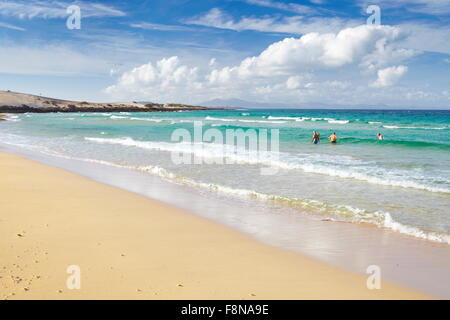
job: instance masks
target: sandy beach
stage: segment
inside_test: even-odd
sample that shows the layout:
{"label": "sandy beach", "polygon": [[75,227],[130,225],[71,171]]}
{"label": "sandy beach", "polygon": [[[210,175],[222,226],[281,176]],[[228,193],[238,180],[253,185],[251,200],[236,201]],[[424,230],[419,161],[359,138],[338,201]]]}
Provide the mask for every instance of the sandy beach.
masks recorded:
{"label": "sandy beach", "polygon": [[[0,184],[0,299],[420,299],[428,297],[415,291],[383,282],[381,290],[367,290],[366,277],[341,270],[301,255],[264,245],[245,235],[223,226],[148,198],[95,182],[83,177],[10,154],[0,153]],[[71,264],[81,267],[81,290],[69,290],[66,285],[67,269]]]}

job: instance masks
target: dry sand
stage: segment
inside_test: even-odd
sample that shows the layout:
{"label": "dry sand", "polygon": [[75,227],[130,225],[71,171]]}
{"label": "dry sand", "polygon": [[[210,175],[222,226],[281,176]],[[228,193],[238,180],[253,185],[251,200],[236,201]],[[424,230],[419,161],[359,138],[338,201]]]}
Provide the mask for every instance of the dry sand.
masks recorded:
{"label": "dry sand", "polygon": [[[366,277],[341,270],[298,254],[266,246],[241,233],[159,202],[131,193],[95,182],[60,169],[51,167],[13,155],[0,152],[0,299],[350,299],[383,299],[428,298],[420,293],[383,282],[381,290],[367,290]],[[69,290],[66,285],[67,269],[71,264],[81,267],[81,290]]]}

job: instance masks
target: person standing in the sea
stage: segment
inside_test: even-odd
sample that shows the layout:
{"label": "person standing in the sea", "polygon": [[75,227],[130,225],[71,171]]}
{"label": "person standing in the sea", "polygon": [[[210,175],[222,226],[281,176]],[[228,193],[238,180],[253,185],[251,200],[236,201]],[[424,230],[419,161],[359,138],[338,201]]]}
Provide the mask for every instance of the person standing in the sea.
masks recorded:
{"label": "person standing in the sea", "polygon": [[318,132],[314,131],[313,132],[312,143],[316,144],[320,143],[320,134]]}
{"label": "person standing in the sea", "polygon": [[380,133],[377,134],[377,139],[380,140],[384,140],[384,136]]}
{"label": "person standing in the sea", "polygon": [[336,142],[337,144],[337,139],[338,139],[336,134],[334,131],[333,134],[331,134],[328,138],[330,142],[335,144]]}

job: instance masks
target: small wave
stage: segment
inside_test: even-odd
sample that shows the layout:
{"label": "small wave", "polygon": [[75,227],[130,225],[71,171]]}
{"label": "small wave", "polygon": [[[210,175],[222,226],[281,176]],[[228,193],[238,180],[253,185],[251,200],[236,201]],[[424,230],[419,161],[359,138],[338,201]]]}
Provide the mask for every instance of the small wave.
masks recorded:
{"label": "small wave", "polygon": [[397,140],[391,140],[386,138],[385,140],[379,140],[374,137],[373,139],[367,138],[355,138],[351,137],[347,138],[345,137],[340,139],[340,142],[345,143],[352,143],[356,144],[361,143],[373,144],[386,145],[392,145],[404,147],[419,148],[434,148],[445,149],[450,150],[450,144],[424,141]]}
{"label": "small wave", "polygon": [[288,120],[299,121],[303,121],[307,119],[311,119],[310,118],[298,117],[280,117],[271,116],[267,117],[267,119],[272,120]]}
{"label": "small wave", "polygon": [[351,121],[347,120],[328,120],[328,123],[333,124],[347,124]]}
{"label": "small wave", "polygon": [[291,198],[270,194],[261,193],[253,190],[241,189],[210,183],[200,182],[184,177],[175,174],[157,166],[147,166],[145,167],[135,167],[135,169],[157,175],[168,180],[179,184],[202,188],[207,190],[245,198],[277,203],[296,208],[305,209],[311,212],[328,215],[332,217],[334,221],[339,221],[355,223],[366,223],[385,228],[407,235],[427,240],[450,244],[450,236],[446,234],[441,234],[433,232],[427,232],[415,227],[404,225],[394,220],[389,212],[377,211],[373,212],[363,209],[357,208],[347,205],[342,205],[328,204],[315,200],[307,199]]}
{"label": "small wave", "polygon": [[124,120],[137,121],[141,121],[154,122],[159,123],[165,121],[170,121],[166,119],[148,118],[129,117],[127,116],[117,116],[113,115],[109,118],[116,120]]}
{"label": "small wave", "polygon": [[165,119],[148,118],[142,118],[130,117],[130,120],[137,121],[144,121],[160,123],[164,121],[168,121]]}
{"label": "small wave", "polygon": [[446,234],[442,234],[431,232],[427,232],[415,227],[405,225],[398,222],[393,219],[390,213],[379,211],[374,212],[363,209],[353,207],[349,205],[343,205],[327,204],[320,201],[308,199],[291,198],[270,194],[261,193],[253,190],[235,188],[217,184],[201,182],[178,175],[158,166],[131,166],[121,165],[101,160],[78,158],[72,158],[79,160],[111,166],[135,170],[152,174],[164,179],[172,183],[205,189],[209,191],[226,194],[243,198],[275,203],[299,209],[304,209],[311,213],[320,214],[330,217],[335,221],[355,223],[367,223],[421,239],[450,244],[450,236]]}
{"label": "small wave", "polygon": [[129,117],[123,116],[119,116],[113,115],[109,118],[112,119],[129,119]]}
{"label": "small wave", "polygon": [[219,118],[207,116],[205,119],[205,120],[210,121],[214,121],[233,122],[252,123],[264,123],[279,124],[283,124],[287,122],[285,121],[279,121],[259,120],[254,120],[227,118]]}
{"label": "small wave", "polygon": [[326,121],[331,124],[347,124],[351,121],[349,120],[339,120],[332,118],[327,118],[307,117],[301,117],[281,116],[268,116],[267,119],[272,120],[284,120],[300,122],[307,121],[314,121],[312,122],[321,121]]}
{"label": "small wave", "polygon": [[[368,223],[382,228],[386,228],[400,233],[427,240],[450,244],[450,235],[424,231],[416,227],[405,225],[394,220],[390,213],[381,211],[370,211],[358,208],[348,205],[342,205],[330,204],[311,199],[290,198],[277,195],[263,193],[253,190],[241,189],[217,184],[198,181],[176,174],[164,168],[157,166],[134,166],[119,164],[103,160],[68,156],[50,149],[44,148],[40,146],[27,144],[23,147],[32,147],[41,152],[54,156],[104,165],[140,171],[158,176],[170,182],[188,186],[206,189],[210,191],[226,194],[239,197],[275,203],[295,208],[302,209],[315,214],[324,215],[334,221],[341,221],[355,223]],[[4,143],[20,146],[16,139],[14,143]],[[350,161],[353,159],[346,159]]]}
{"label": "small wave", "polygon": [[389,129],[411,129],[428,130],[443,130],[448,128],[446,127],[426,127],[408,126],[403,126],[387,125],[383,125],[384,128]]}
{"label": "small wave", "polygon": [[288,170],[301,170],[308,173],[327,175],[333,177],[363,181],[373,184],[394,187],[410,188],[420,190],[438,193],[450,193],[450,189],[425,184],[418,179],[420,181],[414,181],[410,172],[405,172],[397,171],[393,173],[384,169],[375,167],[370,163],[362,163],[358,160],[350,159],[344,159],[334,156],[329,160],[323,155],[318,158],[311,158],[311,155],[305,157],[298,154],[291,154],[280,152],[275,152],[240,149],[232,145],[209,143],[176,143],[144,141],[137,141],[131,138],[117,138],[111,139],[86,137],[85,140],[100,143],[116,144],[152,150],[157,150],[171,152],[179,152],[192,154],[199,157],[211,159],[223,159],[216,164],[223,164],[225,159],[230,159],[233,163],[255,165],[261,165]]}
{"label": "small wave", "polygon": [[10,115],[6,115],[4,119],[7,121],[14,122],[18,122],[22,121],[18,115],[12,115],[8,114]]}

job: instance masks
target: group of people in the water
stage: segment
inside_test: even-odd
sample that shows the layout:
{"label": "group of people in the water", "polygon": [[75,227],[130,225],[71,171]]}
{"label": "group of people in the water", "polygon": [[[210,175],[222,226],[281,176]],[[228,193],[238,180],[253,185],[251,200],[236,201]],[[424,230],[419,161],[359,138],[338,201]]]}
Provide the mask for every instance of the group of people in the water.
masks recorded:
{"label": "group of people in the water", "polygon": [[[320,143],[320,133],[314,130],[312,138],[311,143],[317,144]],[[338,140],[338,138],[336,132],[333,132],[328,138],[328,139],[332,144],[336,144]],[[384,140],[384,136],[380,133],[376,134],[377,140]]]}

